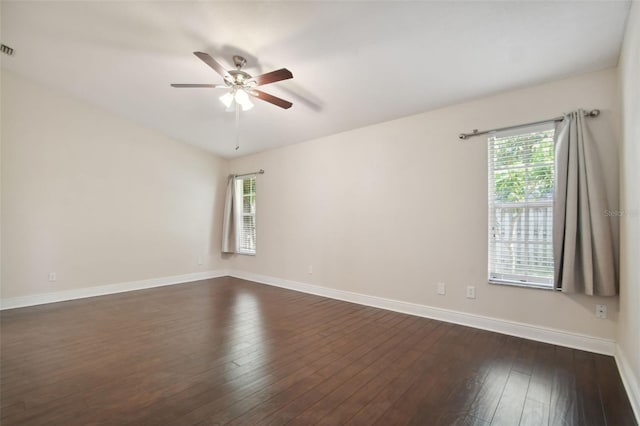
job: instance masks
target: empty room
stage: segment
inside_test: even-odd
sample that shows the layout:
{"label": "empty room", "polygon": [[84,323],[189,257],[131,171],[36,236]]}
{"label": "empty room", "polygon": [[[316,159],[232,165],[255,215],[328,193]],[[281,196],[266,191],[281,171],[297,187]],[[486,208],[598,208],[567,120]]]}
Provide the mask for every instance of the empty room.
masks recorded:
{"label": "empty room", "polygon": [[546,1],[0,1],[0,221],[0,425],[570,425],[637,426],[640,419],[640,6],[639,0]]}

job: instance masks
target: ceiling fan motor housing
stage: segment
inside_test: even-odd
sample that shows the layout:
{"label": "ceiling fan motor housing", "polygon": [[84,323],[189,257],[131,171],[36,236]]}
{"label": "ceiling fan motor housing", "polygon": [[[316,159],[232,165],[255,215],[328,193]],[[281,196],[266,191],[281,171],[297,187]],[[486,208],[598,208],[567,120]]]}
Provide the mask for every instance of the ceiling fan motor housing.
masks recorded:
{"label": "ceiling fan motor housing", "polygon": [[251,75],[243,71],[239,70],[231,70],[227,72],[231,75],[231,83],[237,85],[243,85],[251,79]]}

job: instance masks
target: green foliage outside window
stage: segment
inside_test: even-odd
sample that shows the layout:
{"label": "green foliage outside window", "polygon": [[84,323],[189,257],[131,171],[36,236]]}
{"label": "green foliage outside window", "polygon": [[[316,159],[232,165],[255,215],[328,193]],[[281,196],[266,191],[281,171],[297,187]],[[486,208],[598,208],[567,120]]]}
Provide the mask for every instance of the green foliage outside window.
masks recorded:
{"label": "green foliage outside window", "polygon": [[517,203],[525,200],[546,199],[552,199],[554,182],[554,155],[553,130],[551,130],[504,138],[495,144],[494,155],[494,191],[496,202]]}

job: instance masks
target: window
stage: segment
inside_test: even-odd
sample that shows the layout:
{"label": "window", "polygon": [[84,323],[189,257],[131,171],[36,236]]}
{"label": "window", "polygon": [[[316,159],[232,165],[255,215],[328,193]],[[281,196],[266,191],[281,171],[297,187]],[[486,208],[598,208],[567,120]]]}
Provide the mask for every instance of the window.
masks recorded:
{"label": "window", "polygon": [[239,224],[237,235],[237,252],[244,254],[256,254],[256,219],[255,215],[256,209],[256,176],[249,176],[236,179],[236,199],[240,201],[241,208],[239,212],[238,224]]}
{"label": "window", "polygon": [[554,122],[491,134],[488,139],[489,195],[489,281],[493,283],[514,284],[549,288],[553,287],[554,267],[552,239],[553,221],[553,197],[555,177],[554,160]]}

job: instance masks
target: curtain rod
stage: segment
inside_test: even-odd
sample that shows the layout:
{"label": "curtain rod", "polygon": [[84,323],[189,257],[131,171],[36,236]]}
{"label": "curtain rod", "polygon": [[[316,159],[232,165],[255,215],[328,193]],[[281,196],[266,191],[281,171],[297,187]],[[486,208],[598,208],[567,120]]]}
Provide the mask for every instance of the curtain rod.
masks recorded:
{"label": "curtain rod", "polygon": [[[493,132],[495,132],[533,125],[545,123],[549,122],[554,121],[554,122],[561,121],[566,117],[561,116],[550,119],[533,122],[510,126],[500,128],[481,131],[475,129],[470,133],[461,133],[458,135],[459,139],[464,140],[470,137],[477,136]],[[596,117],[600,114],[600,110],[594,109],[595,110],[588,111],[583,114],[587,117]]]}
{"label": "curtain rod", "polygon": [[241,174],[232,174],[229,176],[238,177],[242,177],[247,176],[260,174],[264,174],[266,172],[262,169],[259,170],[259,171],[247,173]]}

